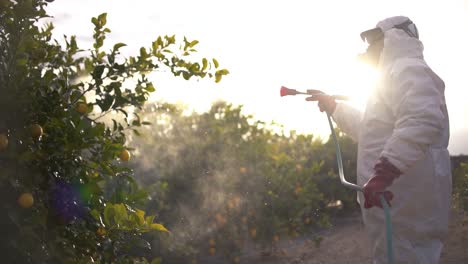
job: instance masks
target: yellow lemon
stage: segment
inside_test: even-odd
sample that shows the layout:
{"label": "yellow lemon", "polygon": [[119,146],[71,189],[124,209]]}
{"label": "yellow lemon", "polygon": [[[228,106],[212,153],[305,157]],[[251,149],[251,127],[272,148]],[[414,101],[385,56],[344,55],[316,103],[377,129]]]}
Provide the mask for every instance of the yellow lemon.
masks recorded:
{"label": "yellow lemon", "polygon": [[241,219],[242,223],[246,224],[248,220],[249,219],[245,216],[244,215]]}
{"label": "yellow lemon", "polygon": [[216,244],[215,240],[214,239],[210,239],[209,242],[210,247],[214,247]]}
{"label": "yellow lemon", "polygon": [[257,235],[257,230],[254,228],[253,227],[250,231],[250,233],[251,237],[255,238]]}
{"label": "yellow lemon", "polygon": [[125,150],[122,150],[119,156],[122,161],[129,161],[131,156],[130,152],[128,150],[124,149]]}
{"label": "yellow lemon", "polygon": [[243,167],[240,167],[239,171],[241,172],[239,173],[246,174],[247,172],[247,168]]}
{"label": "yellow lemon", "polygon": [[217,213],[215,216],[216,221],[218,225],[223,226],[227,223],[227,219],[221,214]]}
{"label": "yellow lemon", "polygon": [[8,137],[4,134],[0,134],[0,150],[3,150],[7,148],[8,146],[9,140],[8,142]]}
{"label": "yellow lemon", "polygon": [[212,247],[210,247],[209,252],[210,255],[212,256],[216,254],[216,248]]}
{"label": "yellow lemon", "polygon": [[18,203],[21,207],[26,208],[30,208],[34,203],[34,199],[32,194],[28,192],[21,194],[18,199]]}
{"label": "yellow lemon", "polygon": [[30,129],[31,137],[36,140],[41,138],[40,137],[43,135],[43,129],[39,124],[35,124],[30,127]]}
{"label": "yellow lemon", "polygon": [[302,192],[302,188],[299,184],[298,187],[297,185],[294,191],[296,195],[300,194]]}
{"label": "yellow lemon", "polygon": [[88,111],[88,107],[86,103],[81,102],[76,105],[76,111],[81,114],[86,114]]}
{"label": "yellow lemon", "polygon": [[100,227],[96,230],[96,234],[100,236],[104,236],[106,235],[106,231],[105,228],[101,227]]}

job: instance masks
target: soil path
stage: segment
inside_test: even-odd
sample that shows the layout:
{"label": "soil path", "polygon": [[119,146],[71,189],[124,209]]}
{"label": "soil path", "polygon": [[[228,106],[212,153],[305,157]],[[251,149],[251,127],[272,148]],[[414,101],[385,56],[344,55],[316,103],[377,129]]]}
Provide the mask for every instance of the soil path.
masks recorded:
{"label": "soil path", "polygon": [[[334,221],[333,227],[323,233],[323,240],[319,248],[315,247],[314,243],[306,238],[300,238],[294,241],[281,241],[277,248],[272,255],[265,256],[259,253],[252,254],[241,259],[241,263],[278,264],[340,264],[371,263],[370,249],[369,241],[365,233],[363,224],[359,214],[351,217]],[[468,213],[463,214],[455,211],[452,214],[449,232],[441,258],[440,264],[461,264],[468,263],[468,221],[466,221]]]}

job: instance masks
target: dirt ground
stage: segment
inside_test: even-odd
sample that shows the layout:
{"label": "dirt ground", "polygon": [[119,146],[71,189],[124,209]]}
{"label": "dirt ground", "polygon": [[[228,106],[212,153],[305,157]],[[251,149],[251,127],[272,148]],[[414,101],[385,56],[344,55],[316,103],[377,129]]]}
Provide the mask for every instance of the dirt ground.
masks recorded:
{"label": "dirt ground", "polygon": [[[277,249],[271,255],[267,256],[257,253],[252,254],[241,259],[241,263],[278,264],[340,264],[371,263],[369,244],[360,215],[356,215],[345,219],[338,219],[334,222],[333,227],[321,234],[324,238],[319,248],[315,247],[314,243],[306,238],[300,238],[295,241],[281,241]],[[449,233],[442,254],[440,264],[461,264],[468,263],[468,221],[466,221],[468,213],[463,214],[454,210],[452,214]]]}

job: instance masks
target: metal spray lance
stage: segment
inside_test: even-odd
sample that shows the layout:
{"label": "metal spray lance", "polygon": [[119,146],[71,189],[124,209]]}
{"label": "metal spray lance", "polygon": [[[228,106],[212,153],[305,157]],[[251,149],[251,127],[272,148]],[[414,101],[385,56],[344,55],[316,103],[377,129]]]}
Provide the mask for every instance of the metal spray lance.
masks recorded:
{"label": "metal spray lance", "polygon": [[[334,128],[331,119],[330,115],[327,111],[327,116],[333,140],[335,145],[336,151],[337,162],[339,173],[340,181],[344,186],[353,190],[362,192],[363,191],[362,187],[352,183],[348,182],[345,178],[343,168],[342,160],[341,151]],[[383,206],[385,217],[386,228],[387,238],[387,247],[388,263],[393,264],[394,262],[393,248],[392,235],[392,229],[390,212],[390,208],[388,204],[383,195],[381,195],[380,199]],[[325,94],[319,90],[307,90],[306,92],[302,92],[282,86],[280,92],[281,97],[293,95],[310,95],[308,96],[316,95]],[[341,95],[331,95],[336,100],[349,100],[349,97]]]}

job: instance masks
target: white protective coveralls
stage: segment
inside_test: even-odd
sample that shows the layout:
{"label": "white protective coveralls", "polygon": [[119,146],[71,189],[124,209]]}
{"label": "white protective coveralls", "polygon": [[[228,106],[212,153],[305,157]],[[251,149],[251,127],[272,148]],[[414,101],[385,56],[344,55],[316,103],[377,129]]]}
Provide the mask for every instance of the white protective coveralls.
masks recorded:
{"label": "white protective coveralls", "polygon": [[[442,248],[442,240],[447,231],[452,187],[450,160],[447,148],[449,139],[449,123],[444,93],[445,83],[432,71],[423,58],[423,44],[416,38],[410,37],[405,31],[392,27],[409,19],[401,16],[386,19],[376,24],[384,33],[384,46],[380,59],[378,68],[381,74],[381,79],[369,99],[364,114],[344,103],[338,103],[332,118],[343,131],[358,142],[357,179],[358,185],[363,186],[374,174],[373,168],[379,157],[384,156],[403,173],[388,189],[394,193],[391,210],[395,263],[427,264],[438,263]],[[387,263],[386,230],[383,210],[377,207],[363,209],[364,199],[363,194],[359,192],[358,197],[365,226],[371,240],[373,259],[373,263]]]}

